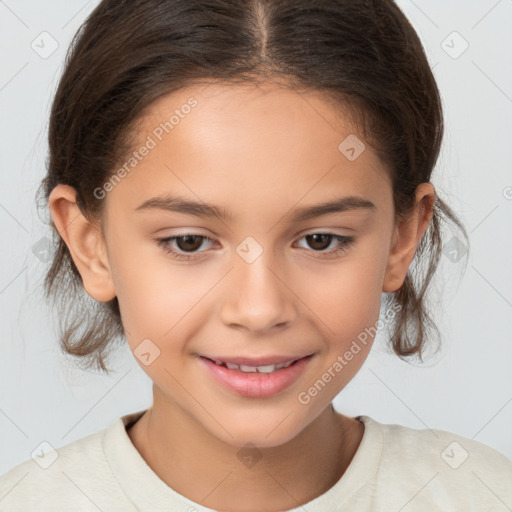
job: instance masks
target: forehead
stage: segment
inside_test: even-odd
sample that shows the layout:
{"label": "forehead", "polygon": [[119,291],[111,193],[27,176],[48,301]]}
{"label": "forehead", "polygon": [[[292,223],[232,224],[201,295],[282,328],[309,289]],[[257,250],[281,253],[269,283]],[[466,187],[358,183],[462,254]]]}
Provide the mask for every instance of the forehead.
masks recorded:
{"label": "forehead", "polygon": [[378,195],[390,183],[385,168],[344,112],[331,100],[317,92],[302,93],[274,83],[244,84],[200,83],[161,97],[148,108],[137,125],[135,150],[140,149],[144,154],[114,191],[114,195],[128,193],[134,209],[146,198],[169,192],[226,206],[245,208],[260,206],[262,201],[279,200],[283,208],[299,201],[313,202],[317,196],[324,200],[328,194]]}
{"label": "forehead", "polygon": [[[190,125],[199,138],[207,136],[212,141],[217,132],[244,134],[250,134],[252,139],[259,142],[278,135],[280,142],[295,140],[303,136],[325,139],[329,143],[328,131],[335,140],[344,132],[355,133],[359,130],[349,121],[347,105],[317,91],[300,92],[282,84],[272,82],[231,84],[219,82],[207,82],[189,86],[159,98],[147,108],[139,125],[143,135],[158,128],[159,122],[171,121],[172,131],[185,131],[177,129],[179,125]],[[225,144],[236,141],[224,141]]]}

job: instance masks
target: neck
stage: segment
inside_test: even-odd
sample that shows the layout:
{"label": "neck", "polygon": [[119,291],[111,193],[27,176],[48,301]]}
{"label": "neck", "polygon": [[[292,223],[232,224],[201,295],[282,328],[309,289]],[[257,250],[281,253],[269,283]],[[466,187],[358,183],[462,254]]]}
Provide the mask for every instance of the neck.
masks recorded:
{"label": "neck", "polygon": [[221,510],[241,512],[270,512],[298,507],[324,493],[340,479],[358,449],[365,426],[355,420],[337,413],[330,405],[292,440],[275,447],[245,449],[225,443],[211,434],[180,408],[158,398],[156,393],[154,404],[128,431],[130,439],[141,455],[159,478],[181,495],[206,507]]}

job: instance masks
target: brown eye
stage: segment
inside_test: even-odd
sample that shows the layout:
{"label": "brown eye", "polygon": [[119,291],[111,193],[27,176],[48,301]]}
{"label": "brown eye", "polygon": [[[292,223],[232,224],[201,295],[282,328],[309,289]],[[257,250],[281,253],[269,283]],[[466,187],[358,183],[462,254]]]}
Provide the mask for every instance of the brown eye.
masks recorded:
{"label": "brown eye", "polygon": [[318,232],[305,235],[301,238],[307,245],[307,247],[302,246],[303,249],[307,249],[310,253],[312,252],[316,258],[331,258],[340,256],[351,248],[355,243],[354,237],[335,234],[333,233],[324,233]]}
{"label": "brown eye", "polygon": [[161,239],[156,239],[157,244],[162,247],[165,252],[169,254],[174,258],[178,260],[190,260],[203,257],[205,252],[204,250],[199,250],[206,242],[206,247],[214,241],[210,238],[202,235],[189,234],[178,236],[173,236]]}
{"label": "brown eye", "polygon": [[179,249],[185,251],[185,252],[190,251],[195,251],[200,248],[202,243],[203,243],[204,237],[196,235],[183,235],[185,236],[176,237],[176,244]]}
{"label": "brown eye", "polygon": [[306,238],[310,247],[316,250],[324,250],[328,248],[331,242],[335,235],[319,233],[314,233],[316,234],[306,235],[305,239]]}

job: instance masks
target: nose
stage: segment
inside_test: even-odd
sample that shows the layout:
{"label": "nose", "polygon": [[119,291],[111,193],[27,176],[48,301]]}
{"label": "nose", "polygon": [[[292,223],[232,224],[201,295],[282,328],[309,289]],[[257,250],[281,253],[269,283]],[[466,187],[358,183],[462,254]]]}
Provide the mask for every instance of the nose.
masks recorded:
{"label": "nose", "polygon": [[272,261],[270,251],[264,251],[256,260],[249,263],[242,258],[236,255],[233,269],[225,283],[222,295],[221,318],[225,325],[232,328],[244,329],[254,334],[265,333],[280,328],[284,328],[292,324],[297,315],[294,303],[291,283],[287,283],[286,279]]}

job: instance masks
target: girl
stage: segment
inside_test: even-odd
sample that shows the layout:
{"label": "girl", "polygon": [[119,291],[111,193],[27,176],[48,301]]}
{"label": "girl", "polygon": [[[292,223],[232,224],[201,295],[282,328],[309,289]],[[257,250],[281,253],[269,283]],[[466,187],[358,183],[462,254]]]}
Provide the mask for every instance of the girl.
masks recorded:
{"label": "girl", "polygon": [[367,416],[349,417],[335,411],[331,402],[361,368],[371,348],[384,294],[386,323],[392,324],[390,342],[398,357],[419,356],[435,326],[425,307],[425,295],[440,257],[442,221],[452,222],[464,231],[460,221],[436,193],[431,181],[443,134],[441,99],[419,38],[392,0],[158,0],[103,0],[91,14],[73,41],[53,104],[49,130],[50,158],[43,188],[59,245],[46,280],[48,294],[67,307],[62,342],[65,351],[105,371],[115,341],[125,340],[153,384],[153,406],[122,417],[102,431],[18,465],[0,479],[0,510],[161,511],[358,511],[508,510],[512,509],[512,463],[492,448],[448,432],[381,424]]}

